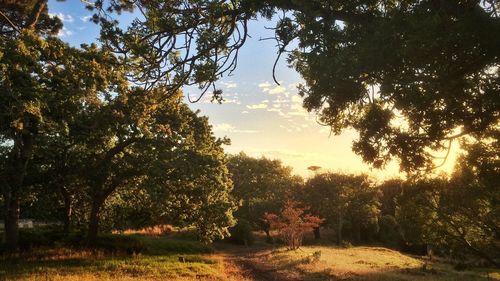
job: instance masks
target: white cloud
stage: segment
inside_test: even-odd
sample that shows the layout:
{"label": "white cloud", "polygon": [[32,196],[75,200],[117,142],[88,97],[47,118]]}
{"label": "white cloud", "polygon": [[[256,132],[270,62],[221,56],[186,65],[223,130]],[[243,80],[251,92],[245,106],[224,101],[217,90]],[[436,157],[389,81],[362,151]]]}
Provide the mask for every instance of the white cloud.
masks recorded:
{"label": "white cloud", "polygon": [[57,35],[59,37],[64,37],[73,35],[73,31],[69,30],[65,27],[64,27],[60,30],[59,31]]}
{"label": "white cloud", "polygon": [[235,104],[240,105],[241,103],[238,99],[234,98],[232,99],[228,98],[230,99],[225,99],[221,102],[224,104]]}
{"label": "white cloud", "polygon": [[278,85],[277,86],[269,90],[269,94],[273,95],[282,94],[286,93],[286,88],[282,86]]}
{"label": "white cloud", "polygon": [[50,18],[51,17],[55,17],[59,18],[62,22],[73,22],[74,20],[74,19],[71,15],[67,14],[59,13],[49,13]]}
{"label": "white cloud", "polygon": [[297,88],[299,85],[299,83],[294,83],[290,84],[287,86],[289,90],[297,90]]}
{"label": "white cloud", "polygon": [[243,114],[248,114],[249,112],[245,110],[245,111],[240,112]]}
{"label": "white cloud", "polygon": [[90,20],[93,16],[91,15],[86,15],[88,16],[84,16],[80,17],[80,20],[84,22],[89,22]]}
{"label": "white cloud", "polygon": [[238,86],[237,83],[233,82],[221,82],[221,84],[225,86],[227,89],[236,88]]}
{"label": "white cloud", "polygon": [[267,111],[272,112],[276,112],[280,115],[279,116],[285,117],[285,115],[283,111],[281,109],[277,108],[269,108],[271,109],[267,109]]}
{"label": "white cloud", "polygon": [[258,84],[259,88],[264,89],[269,88],[273,85],[272,84],[266,81],[267,82],[261,83],[259,85]]}
{"label": "white cloud", "polygon": [[249,109],[264,109],[268,107],[268,105],[264,103],[260,103],[260,104],[249,105],[245,106]]}
{"label": "white cloud", "polygon": [[295,95],[293,96],[292,97],[292,102],[295,103],[302,103],[302,98],[301,100],[300,96]]}
{"label": "white cloud", "polygon": [[234,129],[234,126],[231,125],[227,123],[220,123],[222,124],[217,124],[213,125],[213,129],[214,131],[218,131],[227,132]]}
{"label": "white cloud", "polygon": [[240,133],[256,133],[259,131],[253,130],[237,129],[237,128],[230,124],[226,123],[219,123],[221,124],[217,124],[213,125],[213,130],[216,132],[221,132]]}

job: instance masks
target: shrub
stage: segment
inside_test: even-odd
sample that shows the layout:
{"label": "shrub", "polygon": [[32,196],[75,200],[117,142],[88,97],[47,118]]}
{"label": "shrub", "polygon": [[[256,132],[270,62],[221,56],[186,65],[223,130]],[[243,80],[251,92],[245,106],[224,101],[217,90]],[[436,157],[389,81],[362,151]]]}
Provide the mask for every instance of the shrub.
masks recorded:
{"label": "shrub", "polygon": [[289,249],[293,250],[298,249],[301,245],[304,234],[313,230],[314,228],[319,226],[324,220],[318,217],[309,215],[304,215],[304,213],[307,208],[301,208],[297,206],[297,202],[291,200],[287,200],[284,205],[279,216],[275,214],[270,214],[266,213],[264,216],[264,220],[270,225],[270,228],[278,230],[279,236],[285,242]]}
{"label": "shrub", "polygon": [[400,230],[395,218],[390,215],[385,215],[380,218],[379,223],[379,231],[378,236],[380,241],[386,246],[393,248],[399,248],[402,243],[402,238]]}
{"label": "shrub", "polygon": [[34,248],[39,247],[52,247],[54,244],[54,240],[51,240],[47,233],[42,231],[21,229],[19,232],[19,249],[22,251],[30,251]]}
{"label": "shrub", "polygon": [[247,220],[241,219],[240,219],[236,225],[236,226],[230,229],[230,235],[232,235],[228,238],[228,242],[229,241],[236,244],[248,246],[253,244],[255,240],[254,234],[253,234],[251,225]]}
{"label": "shrub", "polygon": [[96,243],[95,248],[103,250],[107,252],[116,253],[138,254],[144,251],[145,247],[141,240],[136,237],[132,236],[118,235],[104,235],[99,237]]}

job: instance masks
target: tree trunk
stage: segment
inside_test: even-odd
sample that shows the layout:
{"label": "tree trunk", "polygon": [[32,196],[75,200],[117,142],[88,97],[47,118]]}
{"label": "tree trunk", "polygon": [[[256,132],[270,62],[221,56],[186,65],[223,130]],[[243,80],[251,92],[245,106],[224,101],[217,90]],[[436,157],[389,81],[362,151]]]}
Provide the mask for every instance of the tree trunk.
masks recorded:
{"label": "tree trunk", "polygon": [[359,244],[361,241],[361,228],[358,223],[355,227],[355,239],[357,244]]}
{"label": "tree trunk", "polygon": [[61,191],[64,199],[64,227],[63,229],[64,233],[68,234],[70,232],[71,228],[72,205],[72,198],[68,191],[63,187],[61,187]]}
{"label": "tree trunk", "polygon": [[102,200],[98,199],[93,201],[89,220],[89,226],[87,238],[87,242],[89,246],[93,246],[96,244],[97,240],[100,216],[100,209],[102,205]]}
{"label": "tree trunk", "polygon": [[4,222],[6,243],[9,250],[16,250],[18,246],[19,238],[19,198],[12,198],[12,197],[5,201],[5,215]]}
{"label": "tree trunk", "polygon": [[270,230],[269,228],[265,228],[264,230],[266,235],[266,242],[269,243],[274,243],[274,242],[270,234]]}
{"label": "tree trunk", "polygon": [[5,237],[8,249],[13,250],[18,249],[19,235],[19,225],[20,201],[29,162],[32,156],[35,138],[34,137],[36,130],[29,130],[36,128],[36,123],[32,122],[29,117],[25,117],[23,124],[24,129],[20,132],[14,134],[13,137],[14,143],[13,148],[8,158],[8,162],[4,176],[6,179],[5,187],[2,187],[4,202],[4,215]]}
{"label": "tree trunk", "polygon": [[315,227],[313,231],[314,235],[314,238],[317,239],[321,239],[320,227],[318,226],[319,227]]}
{"label": "tree trunk", "polygon": [[338,215],[337,228],[336,233],[337,239],[337,243],[339,246],[342,242],[342,238],[343,220],[342,213],[340,209],[339,208]]}

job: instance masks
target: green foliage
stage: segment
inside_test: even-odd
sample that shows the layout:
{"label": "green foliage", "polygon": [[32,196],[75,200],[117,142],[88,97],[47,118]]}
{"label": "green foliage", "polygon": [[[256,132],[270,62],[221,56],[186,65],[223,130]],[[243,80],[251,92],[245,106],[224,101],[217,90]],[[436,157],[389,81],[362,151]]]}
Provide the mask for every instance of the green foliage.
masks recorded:
{"label": "green foliage", "polygon": [[385,245],[390,247],[394,249],[399,249],[403,242],[398,223],[394,217],[390,215],[384,215],[380,217],[378,222],[379,226],[378,238],[380,242],[381,242]]}
{"label": "green foliage", "polygon": [[19,234],[19,246],[20,250],[26,252],[30,251],[34,248],[41,247],[49,247],[54,246],[54,240],[49,238],[46,232],[37,231],[31,230],[22,230]]}
{"label": "green foliage", "polygon": [[[353,144],[354,151],[376,167],[381,167],[394,157],[399,159],[401,170],[410,171],[420,167],[433,167],[432,149],[441,149],[447,147],[448,141],[457,135],[457,128],[461,128],[460,134],[481,135],[497,124],[499,70],[498,54],[500,39],[491,37],[500,31],[495,1],[440,2],[424,1],[314,1],[310,2],[288,1],[264,1],[276,7],[291,10],[290,20],[295,28],[290,32],[299,43],[291,52],[289,61],[306,81],[298,90],[304,98],[304,107],[310,111],[319,110],[319,120],[332,127],[337,134],[350,127],[358,131],[359,137]],[[278,22],[276,34],[279,42],[286,45],[290,38],[281,39],[279,35],[284,28]]]}
{"label": "green foliage", "polygon": [[171,238],[170,237],[138,236],[138,239],[146,246],[148,254],[156,255],[168,253],[173,254],[186,254],[209,253],[213,253],[213,248],[207,244],[192,240]]}
{"label": "green foliage", "polygon": [[285,166],[278,160],[272,160],[264,157],[259,159],[250,157],[242,153],[229,157],[228,166],[234,186],[231,194],[241,205],[239,209],[235,212],[235,216],[238,220],[250,223],[253,228],[265,230],[269,227],[262,222],[262,216],[267,212],[278,212],[287,198],[291,198],[295,195],[302,183],[302,178],[292,175],[291,168]]}
{"label": "green foliage", "polygon": [[[209,0],[176,2],[154,1],[104,1],[97,1],[95,8],[97,15],[125,10],[141,9],[141,16],[125,29],[106,17],[97,17],[103,29],[102,39],[112,48],[131,57],[130,62],[147,71],[135,73],[139,81],[160,81],[170,85],[197,84],[206,91],[226,72],[233,69],[237,52],[246,41],[248,20],[260,15],[268,19],[276,17],[275,37],[279,54],[289,54],[287,62],[301,74],[305,83],[299,86],[299,94],[304,97],[304,106],[308,111],[319,111],[319,120],[332,128],[334,133],[339,134],[346,129],[354,129],[360,134],[353,144],[353,150],[374,166],[381,167],[394,158],[400,159],[400,168],[406,172],[433,166],[432,150],[446,149],[450,140],[463,135],[479,136],[497,125],[499,70],[498,53],[500,42],[497,35],[500,31],[497,1],[388,1],[382,0],[342,1],[249,0],[222,2]],[[157,42],[164,42],[164,49],[155,48]],[[178,36],[187,36],[191,40],[175,40]],[[214,90],[215,98],[220,98],[220,91]],[[197,50],[184,57],[188,50]]]}
{"label": "green foliage", "polygon": [[226,239],[233,243],[241,245],[249,246],[253,244],[255,240],[255,237],[253,233],[253,229],[252,224],[244,219],[240,219],[235,226],[229,229],[230,233],[230,237]]}
{"label": "green foliage", "polygon": [[403,238],[406,244],[405,247],[420,254],[423,254],[422,250],[426,244],[436,241],[442,237],[441,234],[434,231],[433,224],[437,219],[437,208],[439,203],[440,193],[446,186],[446,179],[423,179],[408,185],[403,189],[403,193],[397,198],[398,206],[396,213],[396,218],[401,228]]}
{"label": "green foliage", "polygon": [[498,181],[500,175],[499,154],[499,145],[498,138],[495,139],[487,139],[465,142],[461,145],[468,151],[459,158],[454,174],[449,183],[449,187],[442,192],[440,203],[437,210],[438,222],[434,224],[434,231],[442,234],[444,238],[442,242],[446,248],[451,249],[455,255],[471,254],[499,267],[500,245],[498,237],[500,222],[499,218],[500,212],[498,205],[500,201],[500,192]]}
{"label": "green foliage", "polygon": [[302,192],[302,197],[304,202],[311,207],[311,212],[325,218],[325,225],[335,228],[337,236],[337,243],[341,242],[345,233],[349,239],[359,242],[362,239],[361,232],[371,231],[376,233],[377,218],[379,213],[378,191],[373,186],[366,175],[354,175],[330,173],[317,174],[308,180]]}
{"label": "green foliage", "polygon": [[137,254],[141,253],[145,251],[146,247],[139,238],[133,236],[117,235],[101,235],[98,239],[96,244],[93,245],[95,248],[103,250],[110,253],[118,253]]}
{"label": "green foliage", "polygon": [[[175,220],[180,225],[195,225],[200,238],[207,242],[228,235],[227,228],[233,225],[232,212],[234,205],[228,194],[231,184],[222,147],[228,140],[214,138],[207,119],[180,101],[182,94],[178,91],[165,100],[164,88],[159,87],[148,90],[129,84],[126,74],[132,70],[108,50],[94,45],[83,45],[80,49],[72,48],[55,38],[44,39],[30,30],[23,31],[18,36],[2,42],[2,51],[0,88],[6,94],[0,96],[0,101],[4,106],[0,112],[0,139],[7,161],[2,163],[2,193],[8,213],[12,215],[6,223],[8,237],[15,237],[19,205],[37,202],[49,207],[51,201],[64,201],[65,222],[70,220],[74,210],[89,231],[89,239],[95,241],[102,212],[107,206],[107,200],[119,190],[122,195],[132,191],[141,192],[151,199],[145,209],[153,210],[141,223],[142,225]],[[61,193],[61,200],[52,194]],[[17,244],[14,238],[9,244]]]}

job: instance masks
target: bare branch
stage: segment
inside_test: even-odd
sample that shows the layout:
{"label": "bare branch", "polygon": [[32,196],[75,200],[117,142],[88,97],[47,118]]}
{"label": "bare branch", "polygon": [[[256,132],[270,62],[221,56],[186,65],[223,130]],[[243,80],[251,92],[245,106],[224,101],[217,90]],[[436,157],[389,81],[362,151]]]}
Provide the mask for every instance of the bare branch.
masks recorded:
{"label": "bare branch", "polygon": [[20,30],[17,25],[16,25],[12,22],[8,16],[1,11],[0,10],[0,14],[15,31],[20,32]]}
{"label": "bare branch", "polygon": [[26,28],[31,29],[36,25],[42,12],[46,6],[48,1],[49,0],[40,0],[36,2],[30,15],[25,25]]}

